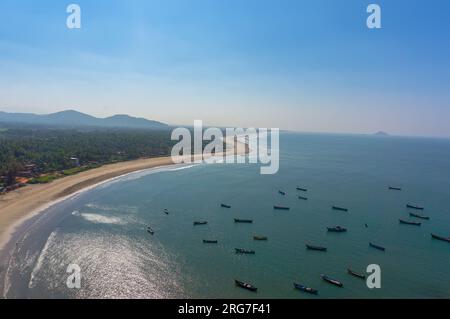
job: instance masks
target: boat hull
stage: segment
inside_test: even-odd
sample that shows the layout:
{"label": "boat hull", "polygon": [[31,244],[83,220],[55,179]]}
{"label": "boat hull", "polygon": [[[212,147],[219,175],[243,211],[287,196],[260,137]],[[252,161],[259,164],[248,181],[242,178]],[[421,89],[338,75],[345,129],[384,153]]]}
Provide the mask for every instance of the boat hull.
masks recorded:
{"label": "boat hull", "polygon": [[347,270],[347,271],[349,275],[353,276],[357,278],[365,280],[366,278],[366,276],[361,274],[359,274],[355,272],[350,269]]}
{"label": "boat hull", "polygon": [[274,206],[274,210],[286,210],[286,211],[290,210],[290,207],[276,206]]}
{"label": "boat hull", "polygon": [[318,295],[318,290],[308,287],[305,286],[300,284],[294,283],[294,288],[303,292],[315,295]]}
{"label": "boat hull", "polygon": [[399,220],[399,223],[403,225],[417,226],[421,226],[421,223],[411,222],[403,220]]}
{"label": "boat hull", "polygon": [[416,218],[424,220],[430,220],[430,217],[426,216],[418,215],[419,214],[410,213],[410,216]]}
{"label": "boat hull", "polygon": [[257,292],[258,288],[257,288],[250,284],[242,282],[238,280],[235,280],[235,282],[236,286],[250,291],[253,292]]}
{"label": "boat hull", "polygon": [[344,208],[336,206],[332,206],[332,209],[338,211],[347,212],[350,211],[346,208]]}
{"label": "boat hull", "polygon": [[327,252],[328,249],[326,247],[322,247],[310,245],[306,245],[307,250],[315,251],[326,252]]}
{"label": "boat hull", "polygon": [[412,205],[408,204],[407,207],[408,208],[410,209],[421,210],[421,211],[424,210],[424,207],[416,206],[417,205]]}
{"label": "boat hull", "polygon": [[196,226],[203,226],[209,224],[206,222],[194,222],[193,225]]}
{"label": "boat hull", "polygon": [[253,220],[246,220],[238,219],[234,219],[234,222],[237,223],[252,224],[253,222]]}
{"label": "boat hull", "polygon": [[324,275],[322,275],[322,279],[326,282],[338,287],[343,288],[343,283],[339,281]]}
{"label": "boat hull", "polygon": [[448,238],[446,238],[442,236],[434,235],[436,234],[431,234],[432,238],[438,240],[450,243],[450,237]]}
{"label": "boat hull", "polygon": [[257,253],[254,251],[250,250],[240,249],[236,248],[235,250],[236,254],[247,255],[254,255]]}
{"label": "boat hull", "polygon": [[383,247],[372,243],[369,243],[369,246],[373,248],[384,252],[385,250],[386,252],[386,248]]}
{"label": "boat hull", "polygon": [[263,237],[255,236],[252,238],[256,241],[268,241],[268,237]]}

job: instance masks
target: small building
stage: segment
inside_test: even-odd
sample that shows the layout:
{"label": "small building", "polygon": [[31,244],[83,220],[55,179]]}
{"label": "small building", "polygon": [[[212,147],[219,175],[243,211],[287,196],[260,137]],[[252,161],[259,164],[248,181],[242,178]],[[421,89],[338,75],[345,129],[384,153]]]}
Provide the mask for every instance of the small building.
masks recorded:
{"label": "small building", "polygon": [[71,157],[70,159],[72,163],[75,167],[79,167],[80,166],[80,162],[78,158],[76,157]]}
{"label": "small building", "polygon": [[32,178],[34,175],[32,171],[18,171],[16,175],[20,177],[27,178]]}

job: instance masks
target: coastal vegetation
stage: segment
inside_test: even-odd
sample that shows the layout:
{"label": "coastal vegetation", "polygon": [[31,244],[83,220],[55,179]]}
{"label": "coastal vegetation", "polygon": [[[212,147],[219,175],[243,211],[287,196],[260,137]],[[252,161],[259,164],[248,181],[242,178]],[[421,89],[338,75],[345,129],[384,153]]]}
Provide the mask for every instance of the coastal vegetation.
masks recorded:
{"label": "coastal vegetation", "polygon": [[170,130],[156,130],[115,128],[61,128],[17,126],[11,125],[0,130],[0,187],[10,186],[16,183],[17,177],[24,177],[28,183],[47,183],[57,178],[76,174],[106,164],[137,159],[164,156],[170,155],[171,149],[175,142],[171,141]]}

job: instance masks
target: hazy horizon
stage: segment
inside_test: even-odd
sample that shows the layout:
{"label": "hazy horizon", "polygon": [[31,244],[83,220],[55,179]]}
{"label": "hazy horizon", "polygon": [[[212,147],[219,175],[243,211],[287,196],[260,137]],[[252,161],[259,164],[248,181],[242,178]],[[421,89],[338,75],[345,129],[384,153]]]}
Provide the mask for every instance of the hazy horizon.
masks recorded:
{"label": "hazy horizon", "polygon": [[173,125],[191,125],[200,118],[207,126],[272,127],[299,132],[372,134],[381,130],[393,135],[450,137],[450,92],[449,41],[450,2],[443,0],[428,2],[423,0],[373,1],[382,7],[382,30],[371,30],[366,27],[368,1],[255,1],[217,1],[197,0],[188,2],[179,0],[159,1],[75,1],[82,9],[82,29],[70,31],[66,26],[68,3],[49,1],[7,0],[0,3],[0,11],[6,13],[0,21],[0,105],[5,112],[53,113],[71,108],[100,118],[121,113],[163,122]]}

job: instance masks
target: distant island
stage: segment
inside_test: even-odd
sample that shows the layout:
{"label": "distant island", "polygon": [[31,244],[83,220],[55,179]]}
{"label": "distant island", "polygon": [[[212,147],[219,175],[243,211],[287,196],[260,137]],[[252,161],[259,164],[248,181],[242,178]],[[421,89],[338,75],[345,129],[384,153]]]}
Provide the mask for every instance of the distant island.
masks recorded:
{"label": "distant island", "polygon": [[391,135],[383,131],[380,131],[372,135],[377,136],[389,136]]}
{"label": "distant island", "polygon": [[0,123],[26,124],[31,125],[61,126],[68,127],[95,127],[118,128],[153,129],[159,129],[157,130],[168,128],[168,125],[163,123],[142,118],[138,118],[127,115],[116,115],[105,118],[99,118],[73,110],[68,110],[51,114],[41,115],[30,113],[9,113],[0,111]]}

